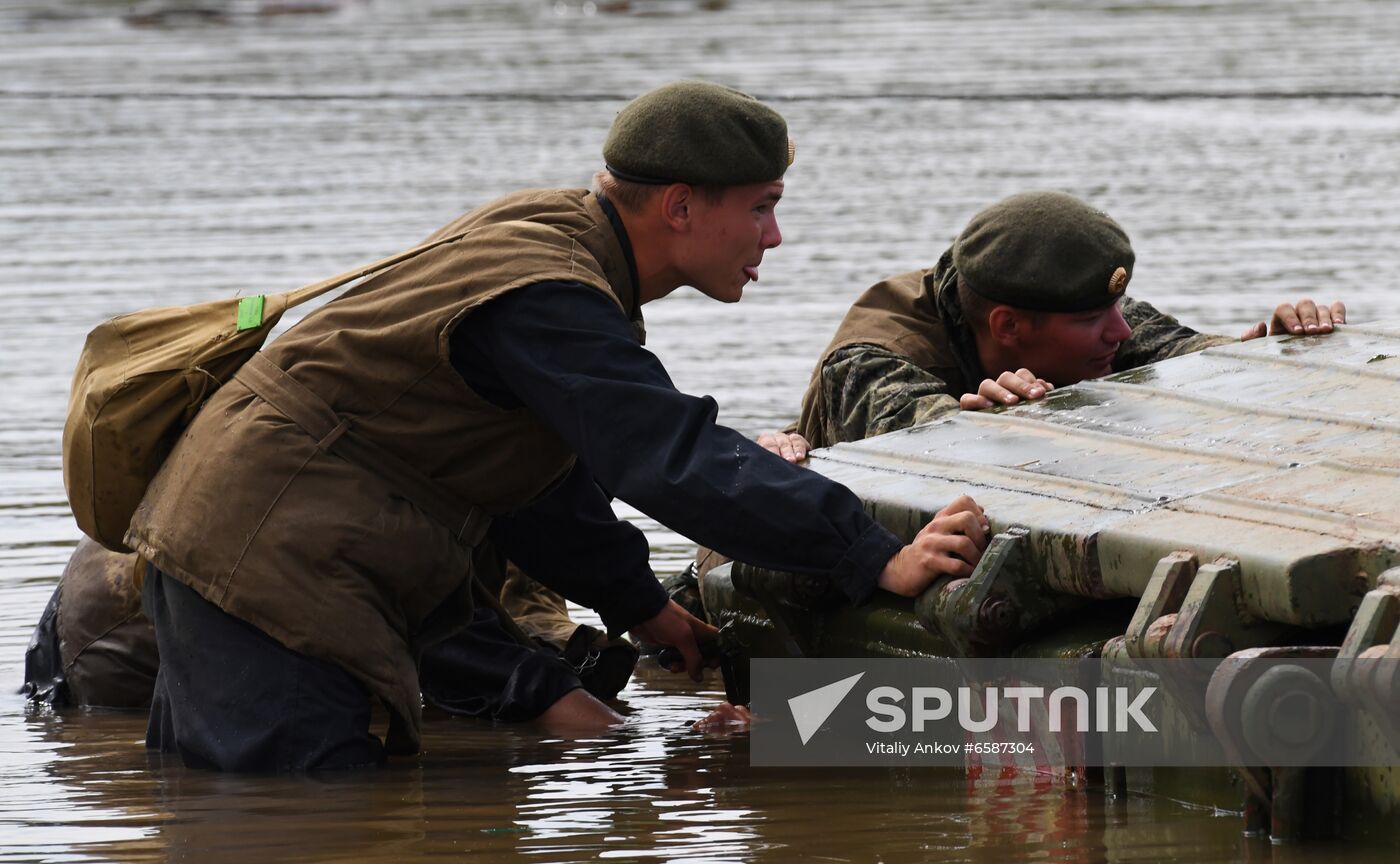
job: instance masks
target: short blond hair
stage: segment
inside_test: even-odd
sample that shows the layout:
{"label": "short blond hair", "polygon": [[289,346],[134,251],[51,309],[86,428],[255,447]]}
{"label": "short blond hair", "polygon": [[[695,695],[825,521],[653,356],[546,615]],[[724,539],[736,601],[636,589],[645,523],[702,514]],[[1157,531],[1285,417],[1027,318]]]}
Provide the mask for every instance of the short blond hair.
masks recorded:
{"label": "short blond hair", "polygon": [[596,172],[593,177],[592,190],[605,197],[615,205],[630,212],[636,212],[644,207],[662,186],[619,179],[608,170],[604,169]]}
{"label": "short blond hair", "polygon": [[[659,190],[666,188],[665,184],[650,184],[620,179],[605,168],[596,172],[593,177],[592,190],[622,209],[634,213],[641,210]],[[717,204],[722,200],[727,187],[712,185],[696,185],[692,184],[692,188],[710,204]]]}

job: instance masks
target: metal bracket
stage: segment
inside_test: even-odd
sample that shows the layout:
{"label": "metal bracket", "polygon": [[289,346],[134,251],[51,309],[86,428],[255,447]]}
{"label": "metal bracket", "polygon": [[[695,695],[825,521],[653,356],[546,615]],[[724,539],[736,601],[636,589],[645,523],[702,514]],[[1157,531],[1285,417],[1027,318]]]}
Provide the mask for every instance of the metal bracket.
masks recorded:
{"label": "metal bracket", "polygon": [[1206,659],[1223,658],[1238,650],[1268,645],[1285,631],[1282,626],[1249,618],[1242,614],[1239,599],[1241,591],[1241,569],[1238,561],[1226,559],[1198,566],[1196,556],[1188,551],[1176,551],[1160,559],[1144,592],[1125,635],[1125,643],[1130,656],[1147,659],[1163,658]]}
{"label": "metal bracket", "polygon": [[1036,626],[1067,606],[1085,601],[1053,592],[1038,574],[1030,571],[1027,561],[1029,529],[1019,526],[1011,526],[993,537],[971,575],[963,579],[944,579],[935,582],[916,599],[915,613],[925,627],[938,631],[965,657],[1006,649]]}
{"label": "metal bracket", "polygon": [[1199,566],[1196,555],[1185,551],[1176,551],[1160,559],[1135,611],[1125,635],[1126,650],[1131,658],[1159,658],[1165,656],[1166,637],[1172,627]]}
{"label": "metal bracket", "polygon": [[1400,664],[1400,568],[1393,568],[1380,575],[1377,587],[1365,595],[1339,650],[1332,671],[1332,686],[1340,698],[1367,711],[1393,748],[1400,752]]}
{"label": "metal bracket", "polygon": [[1239,599],[1241,592],[1241,570],[1239,562],[1231,559],[1223,559],[1200,567],[1191,583],[1166,643],[1166,656],[1193,659],[1223,658],[1238,650],[1271,644],[1284,631],[1280,626],[1247,619],[1242,615]]}
{"label": "metal bracket", "polygon": [[[1229,558],[1199,566],[1195,555],[1183,549],[1160,558],[1123,639],[1128,656],[1141,659],[1221,659],[1238,649],[1268,645],[1284,630],[1280,626],[1247,620],[1241,614],[1238,599],[1240,591],[1240,563]],[[1160,674],[1164,689],[1198,729],[1207,728],[1206,706],[1203,699],[1210,673],[1195,663],[1162,667]]]}

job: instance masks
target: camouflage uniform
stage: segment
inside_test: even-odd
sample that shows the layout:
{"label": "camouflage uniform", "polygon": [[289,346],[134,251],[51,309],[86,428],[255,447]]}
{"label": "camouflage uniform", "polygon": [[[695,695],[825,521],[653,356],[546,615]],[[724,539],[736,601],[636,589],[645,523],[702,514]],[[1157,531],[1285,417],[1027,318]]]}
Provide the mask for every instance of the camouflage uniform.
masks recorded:
{"label": "camouflage uniform", "polygon": [[[958,409],[960,395],[976,390],[982,379],[999,374],[981,370],[970,326],[964,320],[957,300],[956,274],[947,252],[933,269],[893,277],[873,287],[857,301],[837,332],[813,376],[796,429],[816,448],[857,440],[929,422]],[[1122,312],[1133,333],[1119,348],[1112,368],[1119,371],[1238,340],[1230,337],[1197,333],[1143,301],[1122,299]]]}
{"label": "camouflage uniform", "polygon": [[[844,441],[854,441],[932,421],[959,408],[959,395],[975,391],[980,381],[946,381],[912,363],[908,358],[873,344],[855,344],[834,351],[822,366],[820,381],[828,411],[822,419],[824,446]],[[1124,318],[1133,329],[1133,336],[1120,347],[1114,366],[1116,372],[1237,340],[1230,337],[1201,334],[1185,326],[1145,302],[1125,299],[1122,308]]]}

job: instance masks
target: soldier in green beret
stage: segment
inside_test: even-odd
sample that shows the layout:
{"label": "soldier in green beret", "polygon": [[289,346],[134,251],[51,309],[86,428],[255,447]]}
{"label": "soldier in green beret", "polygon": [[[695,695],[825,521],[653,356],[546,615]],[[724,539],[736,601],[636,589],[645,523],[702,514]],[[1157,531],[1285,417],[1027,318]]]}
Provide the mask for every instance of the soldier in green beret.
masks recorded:
{"label": "soldier in green beret", "polygon": [[[913,597],[940,575],[968,576],[986,545],[986,519],[973,501],[961,498],[911,538],[898,538],[870,518],[850,490],[785,461],[717,422],[714,400],[679,393],[658,359],[643,347],[642,307],[686,284],[719,301],[737,301],[781,236],[774,213],[794,151],[783,117],[747,94],[706,82],[681,82],[656,89],[624,107],[612,125],[595,188],[522,191],[482,205],[432,235],[445,241],[357,285],[280,335],[208,400],[164,463],[132,520],[125,542],[149,562],[142,595],[160,653],[147,746],[178,753],[187,765],[229,770],[300,770],[365,765],[418,748],[429,677],[419,667],[469,622],[476,575],[500,574],[507,559],[537,581],[599,614],[609,633],[676,647],[696,680],[705,662],[698,646],[717,632],[669,599],[648,564],[647,539],[611,512],[612,496],[724,553],[778,569],[825,575],[855,603],[881,589]],[[582,689],[561,687],[548,713],[588,735],[621,718]],[[503,644],[463,650],[453,668],[508,666],[518,659]],[[466,676],[432,701],[471,703],[475,681]],[[383,741],[369,731],[371,699],[388,708],[389,732]]]}
{"label": "soldier in green beret", "polygon": [[[954,410],[976,410],[1043,397],[1050,389],[1236,340],[1232,337],[1200,334],[1144,302],[1125,295],[1135,262],[1128,236],[1113,218],[1072,196],[1061,192],[1031,192],[1011,196],[977,213],[932,268],[893,276],[874,285],[855,301],[815,368],[803,400],[800,419],[790,432],[765,436],[764,443],[795,459],[804,457],[808,448],[856,440],[926,422]],[[1344,304],[1319,305],[1306,300],[1277,306],[1270,322],[1249,327],[1240,340],[1281,333],[1324,334],[1346,320]]]}

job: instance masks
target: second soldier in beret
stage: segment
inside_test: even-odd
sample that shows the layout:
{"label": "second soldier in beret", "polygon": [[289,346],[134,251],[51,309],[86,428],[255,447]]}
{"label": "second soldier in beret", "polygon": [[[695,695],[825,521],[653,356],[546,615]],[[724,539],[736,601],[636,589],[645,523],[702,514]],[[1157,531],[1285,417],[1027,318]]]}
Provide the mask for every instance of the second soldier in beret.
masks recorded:
{"label": "second soldier in beret", "polygon": [[[1126,297],[1136,258],[1125,230],[1105,213],[1066,193],[1048,191],[1016,194],[978,212],[933,267],[889,277],[866,290],[851,307],[814,369],[794,432],[778,435],[784,448],[798,452],[913,426],[959,409],[973,410],[1044,397],[1047,390],[1235,340],[1231,337],[1200,334],[1144,302]],[[1346,320],[1343,304],[1317,305],[1307,300],[1276,307],[1268,332],[1321,333]],[[1251,327],[1241,338],[1264,336],[1266,324]]]}
{"label": "second soldier in beret", "polygon": [[[736,301],[781,238],[775,213],[794,151],[782,116],[747,94],[705,82],[680,82],[642,96],[617,114],[594,189],[530,189],[484,204],[433,234],[443,242],[369,279],[308,315],[262,351],[207,401],[153,481],[131,524],[126,542],[150,563],[142,599],[155,627],[161,657],[147,746],[179,753],[186,764],[228,770],[297,770],[364,765],[417,748],[421,733],[420,657],[468,624],[476,575],[499,572],[506,559],[571,600],[597,611],[608,631],[676,647],[697,680],[703,663],[699,645],[717,632],[669,599],[649,566],[647,538],[611,512],[610,495],[721,552],[783,570],[825,574],[857,603],[880,588],[911,597],[940,575],[968,576],[986,544],[985,519],[965,497],[907,543],[873,521],[850,491],[717,424],[714,400],[679,393],[658,359],[643,347],[642,307],[686,285],[721,301]],[[576,686],[554,692],[543,719],[589,734],[621,718]],[[455,659],[460,669],[494,671],[508,692],[520,682],[509,671],[530,662],[500,639]],[[388,736],[382,741],[370,732],[370,700],[388,708]],[[464,675],[451,701],[471,703],[478,679]]]}

